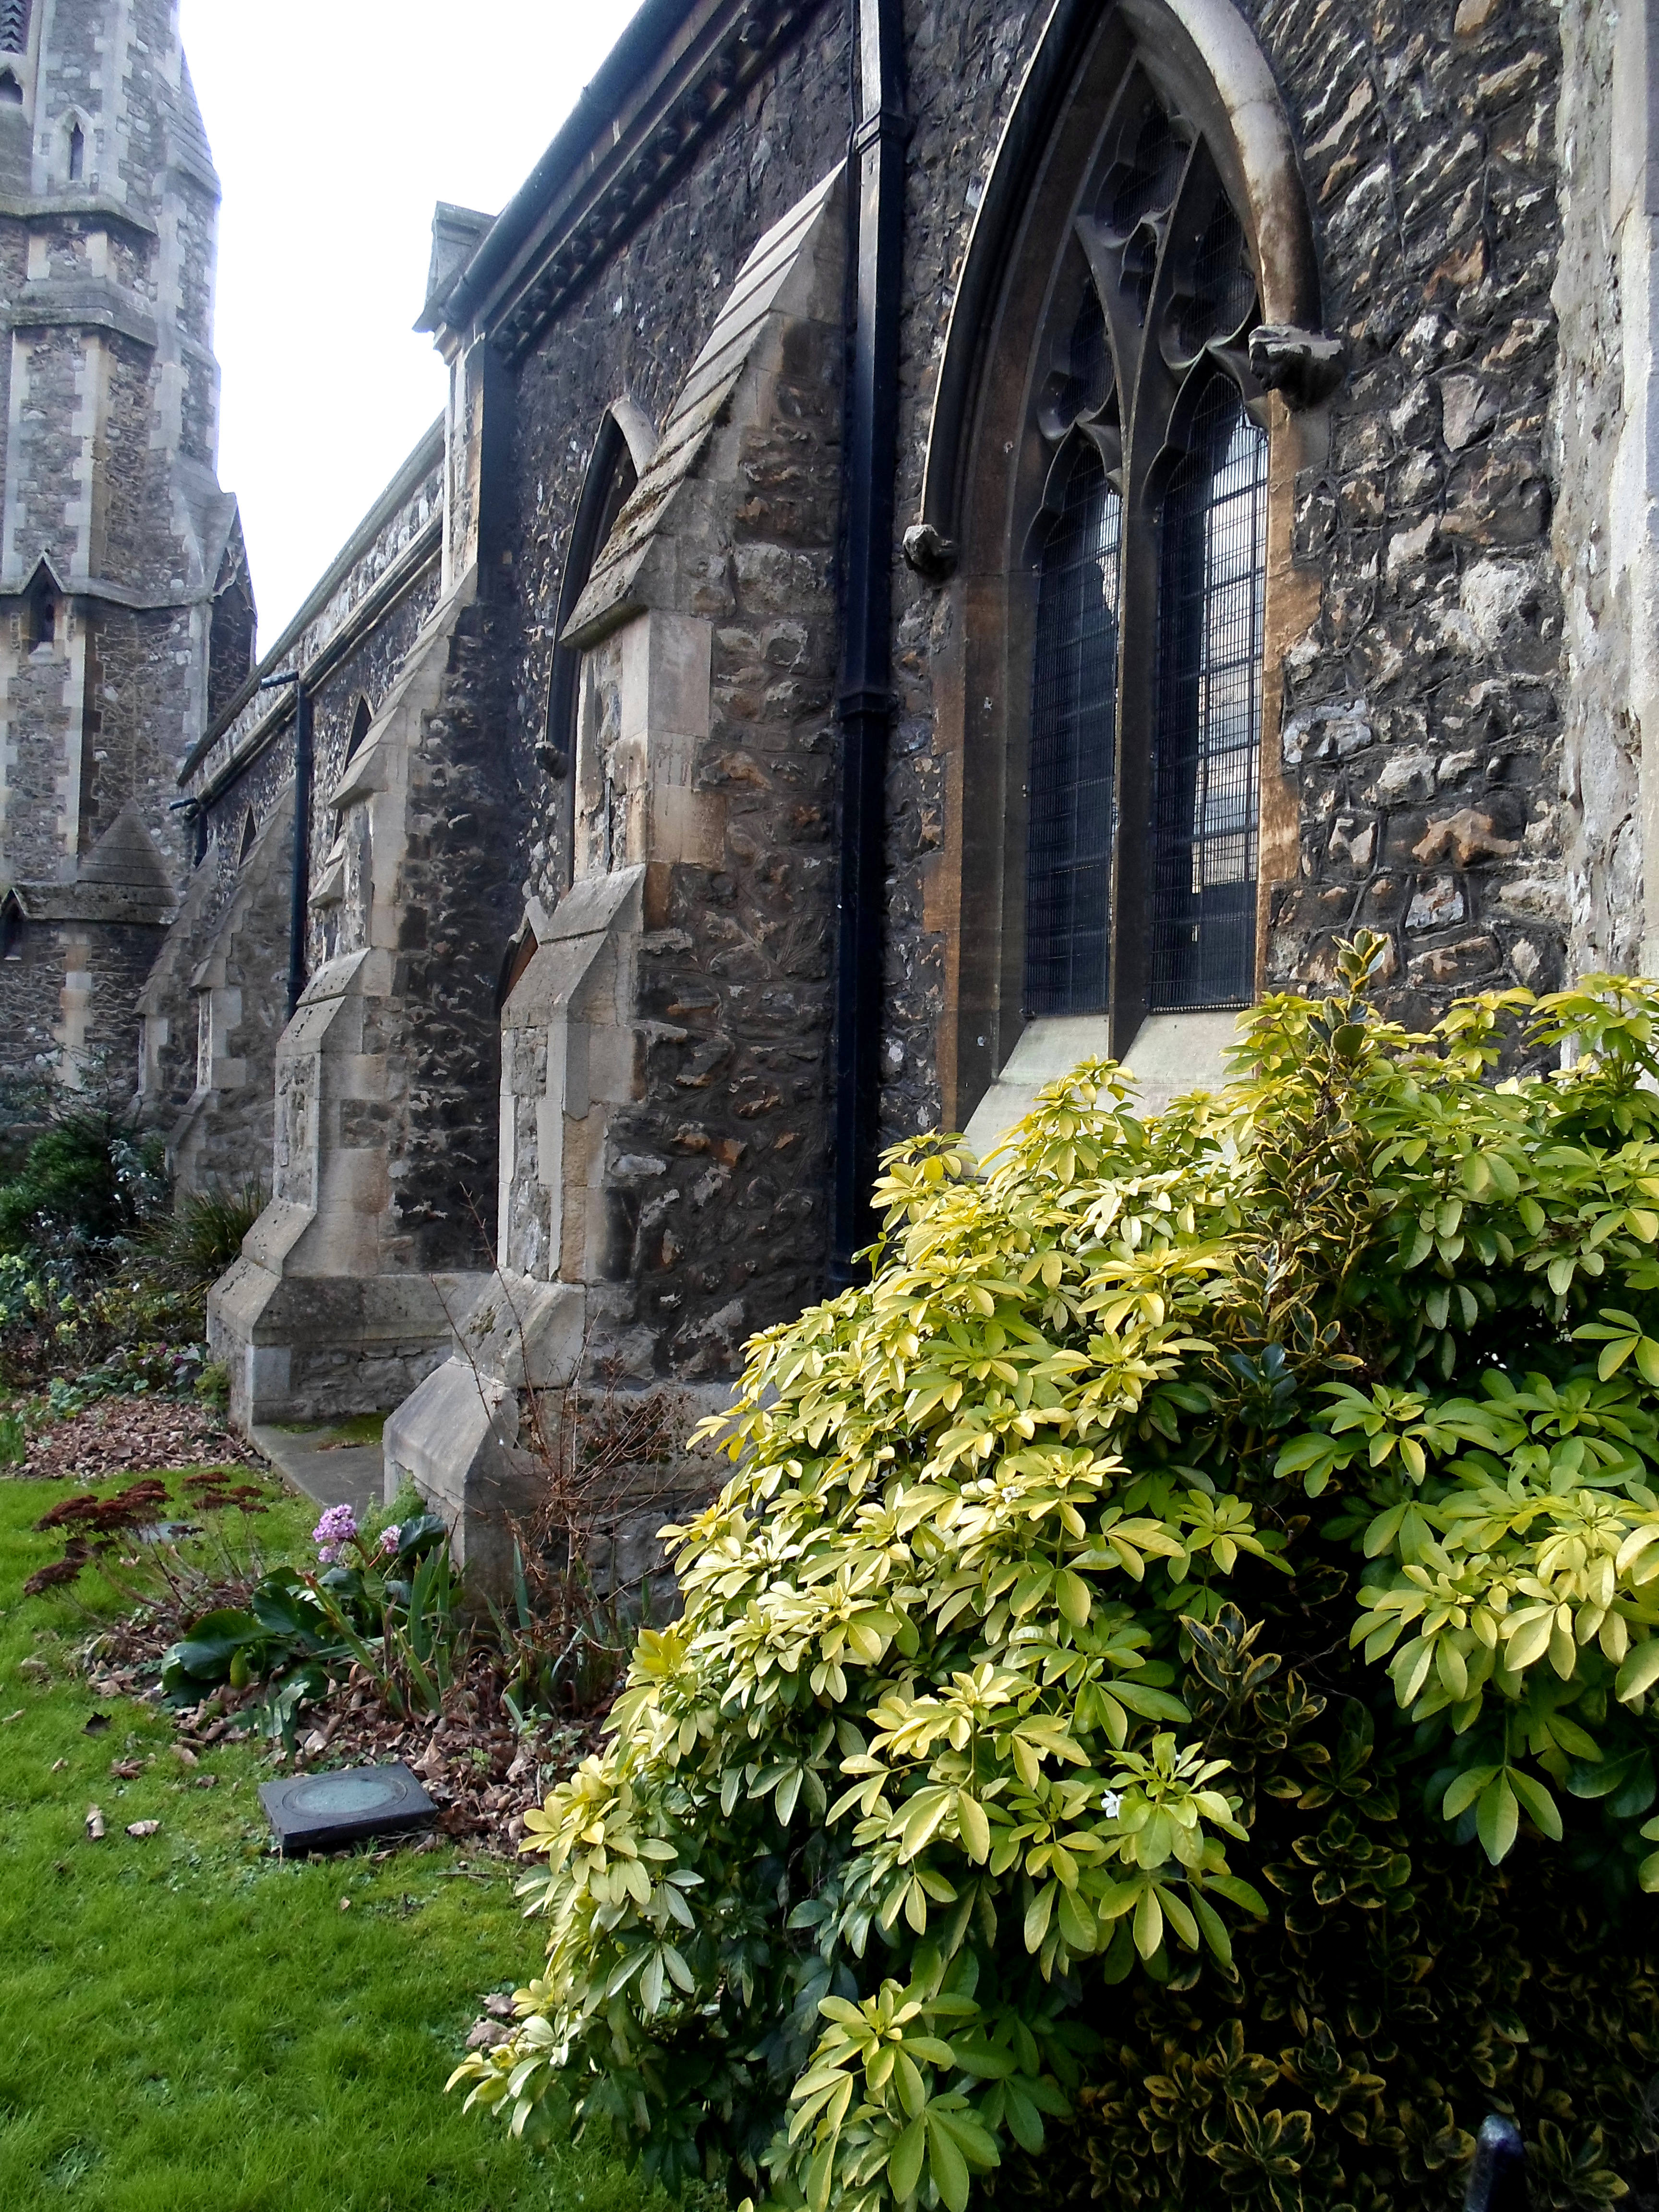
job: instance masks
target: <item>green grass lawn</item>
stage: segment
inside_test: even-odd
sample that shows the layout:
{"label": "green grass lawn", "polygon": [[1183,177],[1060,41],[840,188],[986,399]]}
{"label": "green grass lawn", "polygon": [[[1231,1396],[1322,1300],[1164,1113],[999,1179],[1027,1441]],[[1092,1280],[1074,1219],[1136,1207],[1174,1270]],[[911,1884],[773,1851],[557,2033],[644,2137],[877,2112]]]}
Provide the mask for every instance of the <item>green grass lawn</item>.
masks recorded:
{"label": "green grass lawn", "polygon": [[[255,1789],[264,1766],[258,1741],[215,1750],[193,1773],[173,1754],[169,1723],[147,1705],[106,1699],[107,1731],[85,1733],[95,1702],[70,1656],[116,1600],[91,1574],[74,1591],[23,1600],[22,1580],[62,1547],[30,1527],[65,1486],[0,1479],[0,2212],[63,2204],[123,2212],[641,2212],[655,2197],[593,2145],[535,2158],[441,2089],[484,1993],[526,1979],[537,1960],[536,1929],[521,1919],[510,1869],[453,1851],[283,1863],[271,1857]],[[269,1555],[301,1537],[315,1509],[295,1503],[257,1524]],[[107,1825],[102,1842],[88,1840],[84,1816],[97,1803]],[[113,1779],[112,1760],[148,1759],[138,1779]],[[26,1657],[46,1662],[50,1683],[18,1671]],[[128,1822],[159,1820],[148,1839],[129,1838]]]}

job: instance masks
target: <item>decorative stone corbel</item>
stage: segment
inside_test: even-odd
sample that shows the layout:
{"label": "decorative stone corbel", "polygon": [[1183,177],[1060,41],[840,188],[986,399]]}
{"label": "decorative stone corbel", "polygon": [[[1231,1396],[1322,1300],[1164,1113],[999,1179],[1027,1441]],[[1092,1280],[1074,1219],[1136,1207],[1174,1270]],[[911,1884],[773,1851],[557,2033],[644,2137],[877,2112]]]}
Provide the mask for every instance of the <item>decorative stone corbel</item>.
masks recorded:
{"label": "decorative stone corbel", "polygon": [[907,567],[926,580],[936,584],[945,582],[955,573],[958,559],[957,544],[942,536],[934,525],[924,522],[913,525],[905,531],[902,541],[902,553]]}
{"label": "decorative stone corbel", "polygon": [[1292,409],[1308,409],[1322,403],[1339,387],[1346,370],[1340,341],[1319,333],[1285,325],[1262,325],[1251,331],[1249,340],[1249,357],[1251,374],[1265,389],[1279,392]]}

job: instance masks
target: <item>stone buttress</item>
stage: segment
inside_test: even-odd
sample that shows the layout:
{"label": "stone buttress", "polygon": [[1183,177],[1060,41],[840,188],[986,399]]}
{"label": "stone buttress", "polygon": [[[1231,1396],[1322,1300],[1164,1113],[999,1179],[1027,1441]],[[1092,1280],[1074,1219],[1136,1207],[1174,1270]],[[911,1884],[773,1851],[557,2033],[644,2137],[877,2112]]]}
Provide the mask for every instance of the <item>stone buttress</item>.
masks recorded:
{"label": "stone buttress", "polygon": [[[496,1273],[480,1279],[452,1354],[392,1415],[385,1431],[388,1495],[410,1479],[456,1526],[460,1554],[491,1580],[509,1567],[511,1511],[528,1516],[539,1486],[526,1395],[581,1388],[613,1425],[620,1405],[654,1395],[673,1401],[680,1425],[722,1400],[733,1352],[750,1328],[773,1316],[766,1263],[799,1264],[803,1219],[812,1273],[822,1224],[823,991],[828,872],[788,864],[776,841],[823,781],[823,747],[774,761],[738,743],[731,672],[787,686],[833,665],[834,440],[813,448],[824,477],[799,543],[754,543],[741,521],[771,450],[815,410],[836,419],[844,226],[837,170],[756,245],[667,416],[657,447],[599,556],[562,641],[581,653],[574,783],[574,880],[550,910],[532,896],[524,917],[528,957],[503,1007]],[[665,1501],[629,1499],[623,1483],[607,1517],[612,1558],[645,1565]],[[732,863],[770,850],[776,885],[769,914],[745,914],[732,896]],[[684,1317],[662,1279],[701,1270],[706,1307]]]}

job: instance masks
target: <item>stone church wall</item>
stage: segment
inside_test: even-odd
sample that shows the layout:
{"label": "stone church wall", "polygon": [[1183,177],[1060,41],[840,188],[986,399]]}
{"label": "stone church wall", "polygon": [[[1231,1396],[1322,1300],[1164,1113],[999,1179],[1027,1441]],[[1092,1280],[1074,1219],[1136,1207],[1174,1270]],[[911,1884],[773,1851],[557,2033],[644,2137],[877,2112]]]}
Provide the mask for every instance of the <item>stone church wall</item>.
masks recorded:
{"label": "stone church wall", "polygon": [[503,959],[523,906],[507,859],[520,832],[517,787],[506,756],[506,694],[515,640],[513,614],[485,604],[463,610],[451,641],[448,665],[437,707],[422,719],[419,753],[412,764],[407,838],[399,870],[400,919],[394,988],[400,1018],[379,1044],[402,1065],[396,1100],[362,1109],[386,1124],[402,1263],[418,1272],[488,1267],[493,1241],[498,1149],[500,1040],[496,987]]}
{"label": "stone church wall", "polygon": [[[766,420],[744,427],[732,521],[709,538],[696,607],[714,622],[710,730],[695,771],[696,786],[726,800],[723,866],[654,870],[648,882],[639,988],[642,1096],[611,1126],[612,1312],[604,1333],[615,1370],[634,1387],[662,1377],[699,1382],[730,1373],[744,1336],[805,1304],[822,1280],[829,974],[832,932],[836,538],[839,496],[840,362],[805,339]],[[569,870],[569,791],[535,763],[569,526],[604,406],[626,393],[660,424],[754,240],[845,155],[848,23],[828,7],[592,285],[542,335],[519,369],[514,448],[518,518],[510,574],[524,633],[513,726],[530,821],[525,889],[551,909]]]}

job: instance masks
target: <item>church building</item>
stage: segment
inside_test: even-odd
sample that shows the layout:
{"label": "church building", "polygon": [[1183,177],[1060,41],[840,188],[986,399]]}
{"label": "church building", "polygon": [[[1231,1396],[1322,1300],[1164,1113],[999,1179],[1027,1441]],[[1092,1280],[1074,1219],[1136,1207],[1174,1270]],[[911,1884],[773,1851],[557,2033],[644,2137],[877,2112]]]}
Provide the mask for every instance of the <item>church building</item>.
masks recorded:
{"label": "church building", "polygon": [[[178,778],[173,812],[115,740],[112,645],[74,699],[97,702],[99,777],[42,731],[29,819],[56,863],[12,860],[25,927],[143,836],[159,848],[178,908],[143,994],[142,1088],[188,1186],[262,1176],[271,1199],[210,1309],[241,1423],[387,1412],[386,1469],[445,1504],[481,1573],[500,1571],[502,1515],[530,1476],[527,1392],[576,1387],[696,1410],[730,1387],[745,1337],[856,1278],[879,1148],[933,1127],[988,1148],[1046,1080],[1088,1053],[1124,1059],[1151,1103],[1218,1076],[1237,1012],[1267,991],[1323,985],[1338,939],[1363,925],[1387,937],[1390,1005],[1425,1018],[1461,993],[1659,963],[1659,605],[1656,605],[1656,72],[1648,9],[1505,0],[647,0],[514,198],[495,216],[440,206],[421,320],[450,368],[448,407],[256,671],[226,695],[211,638],[236,540],[209,527],[210,385],[179,246],[161,248],[142,345],[120,322],[41,325],[15,304],[3,563],[13,607],[5,791],[19,788],[19,684],[70,698],[83,623],[112,620],[116,527],[28,479],[19,366],[62,346],[154,369],[145,481],[170,485],[179,554],[121,588],[120,617],[181,626],[143,743]],[[19,59],[34,149],[12,292],[112,298],[136,236],[101,209],[134,138],[88,81],[83,183],[59,174],[65,100]],[[157,27],[154,61],[127,71],[179,148],[143,209],[164,241],[210,235],[206,155],[183,127],[188,84]]]}

